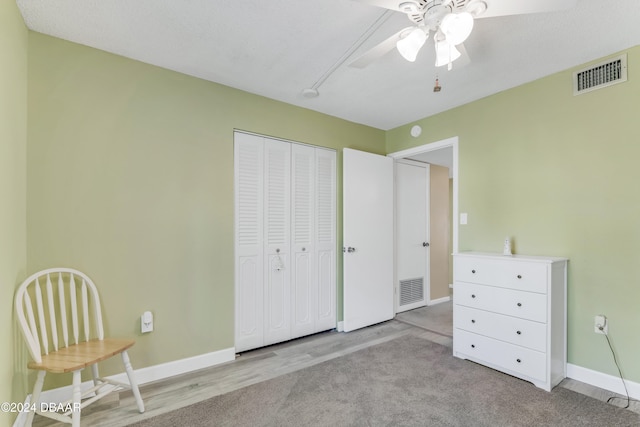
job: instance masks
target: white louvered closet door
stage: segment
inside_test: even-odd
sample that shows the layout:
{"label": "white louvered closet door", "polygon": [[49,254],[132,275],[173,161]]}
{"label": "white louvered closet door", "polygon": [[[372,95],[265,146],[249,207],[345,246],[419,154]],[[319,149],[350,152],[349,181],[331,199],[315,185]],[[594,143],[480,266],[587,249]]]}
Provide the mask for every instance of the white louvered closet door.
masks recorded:
{"label": "white louvered closet door", "polygon": [[316,306],[317,287],[315,251],[315,196],[315,151],[313,147],[293,144],[292,149],[292,240],[293,244],[292,281],[292,333],[294,338],[310,334],[315,331]]}
{"label": "white louvered closet door", "polygon": [[236,282],[236,351],[243,351],[334,328],[336,324],[336,156],[335,151],[237,132],[235,136]]}
{"label": "white louvered closet door", "polygon": [[336,248],[336,238],[337,234],[336,225],[336,151],[316,149],[315,186],[315,255],[317,288],[316,309],[316,319],[315,332],[336,328],[337,319]]}
{"label": "white louvered closet door", "polygon": [[291,339],[291,321],[290,316],[291,294],[290,280],[291,276],[291,248],[290,230],[291,224],[291,143],[265,138],[264,143],[264,165],[265,169],[264,180],[265,222],[265,259],[264,318],[264,346]]}
{"label": "white louvered closet door", "polygon": [[254,136],[236,132],[234,140],[234,161],[235,207],[236,218],[235,225],[236,247],[235,258],[235,344],[237,351],[264,346],[263,330],[264,320],[264,229],[263,225],[264,203],[263,177],[264,171],[263,139]]}
{"label": "white louvered closet door", "polygon": [[334,151],[295,144],[292,144],[292,249],[293,253],[292,280],[292,329],[293,337],[298,337],[334,328],[336,327],[336,154]]}

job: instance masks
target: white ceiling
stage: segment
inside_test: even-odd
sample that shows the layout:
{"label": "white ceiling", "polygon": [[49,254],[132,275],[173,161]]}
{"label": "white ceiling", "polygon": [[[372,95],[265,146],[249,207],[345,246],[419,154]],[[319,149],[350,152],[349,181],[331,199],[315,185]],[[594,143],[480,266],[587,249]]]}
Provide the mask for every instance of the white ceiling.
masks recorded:
{"label": "white ceiling", "polygon": [[[348,64],[362,53],[399,30],[411,24],[401,12],[388,12],[384,23],[347,59],[343,57],[387,10],[352,0],[188,0],[17,0],[27,25],[31,30],[57,37],[348,120],[387,130],[539,78],[640,44],[640,0],[578,0],[576,8],[558,12],[477,19],[471,37],[464,43],[472,63],[451,71],[434,67],[434,52],[425,45],[414,64],[405,61],[395,50],[364,69],[351,68]],[[319,86],[320,97],[309,99],[301,95],[302,89]],[[432,91],[436,74],[443,89],[438,94]]]}

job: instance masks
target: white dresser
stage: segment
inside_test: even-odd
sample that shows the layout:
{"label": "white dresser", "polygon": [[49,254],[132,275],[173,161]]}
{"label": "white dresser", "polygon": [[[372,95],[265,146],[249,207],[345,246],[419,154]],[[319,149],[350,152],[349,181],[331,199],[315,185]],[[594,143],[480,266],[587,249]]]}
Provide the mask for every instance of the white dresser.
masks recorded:
{"label": "white dresser", "polygon": [[499,254],[471,252],[454,253],[454,323],[453,354],[457,357],[471,360],[531,382],[538,387],[549,391],[566,377],[566,283],[567,259],[554,257],[506,256]]}

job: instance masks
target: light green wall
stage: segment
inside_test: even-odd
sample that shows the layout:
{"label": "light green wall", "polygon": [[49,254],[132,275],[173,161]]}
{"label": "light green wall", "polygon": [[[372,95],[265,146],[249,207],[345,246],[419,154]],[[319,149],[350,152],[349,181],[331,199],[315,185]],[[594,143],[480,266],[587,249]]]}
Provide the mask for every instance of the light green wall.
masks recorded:
{"label": "light green wall", "polygon": [[613,375],[617,374],[605,337],[593,333],[594,314],[606,314],[610,322],[609,332],[626,378],[640,383],[640,342],[637,328],[640,323],[640,222],[640,198],[637,187],[640,180],[640,127],[638,121],[640,106],[640,46],[628,50],[629,79],[626,83],[574,97],[572,91],[572,70],[568,70],[419,121],[424,131],[419,139],[410,138],[409,131],[414,122],[387,132],[387,151],[392,152],[459,135],[459,211],[469,213],[469,223],[459,227],[459,250],[501,251],[504,236],[512,236],[516,253],[570,257],[568,293],[568,359],[570,363]]}
{"label": "light green wall", "polygon": [[[21,402],[25,395],[19,373],[14,372],[15,361],[14,352],[6,351],[7,346],[13,347],[20,337],[16,335],[12,296],[17,285],[26,274],[26,167],[27,131],[27,58],[28,33],[17,8],[15,1],[1,0],[0,5],[0,253],[0,322],[0,341],[6,348],[0,352],[0,402]],[[0,412],[0,426],[8,426],[12,425],[15,414]]]}
{"label": "light green wall", "polygon": [[[385,132],[356,124],[43,35],[30,32],[29,53],[28,216],[28,271],[59,265],[71,266],[87,272],[101,289],[107,330],[111,334],[138,339],[131,353],[136,369],[227,348],[234,346],[233,128],[334,148],[351,147],[384,154]],[[155,332],[139,335],[139,317],[146,309],[155,312]],[[117,364],[105,372],[122,370]]]}

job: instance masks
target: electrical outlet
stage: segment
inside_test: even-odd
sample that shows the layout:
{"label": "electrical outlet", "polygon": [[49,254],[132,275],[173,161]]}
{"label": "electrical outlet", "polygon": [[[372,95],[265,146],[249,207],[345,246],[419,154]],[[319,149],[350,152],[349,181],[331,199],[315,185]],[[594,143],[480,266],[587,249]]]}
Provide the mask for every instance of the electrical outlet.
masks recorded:
{"label": "electrical outlet", "polygon": [[152,332],[154,327],[153,326],[153,316],[152,312],[148,311],[145,311],[141,317],[141,333],[145,333]]}
{"label": "electrical outlet", "polygon": [[608,323],[607,319],[605,315],[596,315],[594,319],[594,332],[600,334],[608,334]]}

